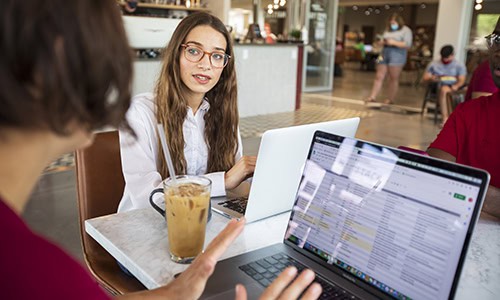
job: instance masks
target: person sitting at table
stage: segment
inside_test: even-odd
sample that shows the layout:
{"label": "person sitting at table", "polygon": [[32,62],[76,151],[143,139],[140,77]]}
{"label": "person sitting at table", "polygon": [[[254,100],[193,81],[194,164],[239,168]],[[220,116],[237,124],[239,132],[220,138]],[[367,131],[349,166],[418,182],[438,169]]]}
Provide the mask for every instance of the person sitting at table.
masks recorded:
{"label": "person sitting at table", "polygon": [[216,17],[204,12],[198,12],[190,15],[181,21],[174,32],[164,52],[162,66],[154,93],[139,94],[132,99],[131,107],[126,117],[138,137],[137,141],[127,130],[120,130],[120,143],[123,173],[125,181],[124,193],[118,209],[121,212],[149,206],[148,197],[152,190],[161,186],[161,182],[169,176],[157,130],[158,122],[163,125],[176,174],[200,175],[205,174],[212,182],[212,196],[225,195],[226,190],[232,189],[253,174],[256,161],[255,156],[242,156],[242,145],[238,127],[237,86],[233,48],[230,36],[224,24]]}
{"label": "person sitting at table", "polygon": [[[491,175],[491,180],[482,210],[500,218],[500,158],[498,154],[500,150],[500,139],[497,131],[500,127],[500,93],[498,89],[494,94],[470,100],[460,104],[454,110],[435,140],[430,145],[427,151],[431,156],[487,170]],[[489,50],[489,61],[493,82],[500,89],[500,18],[499,18],[494,32],[486,38]]]}
{"label": "person sitting at table", "polygon": [[[56,245],[31,230],[20,217],[45,166],[61,155],[92,144],[94,130],[107,126],[119,127],[132,132],[124,118],[130,103],[130,92],[132,73],[132,60],[119,11],[114,0],[53,0],[49,1],[27,0],[5,0],[0,15],[0,73],[2,88],[0,92],[0,179],[0,265],[3,273],[0,288],[3,299],[109,299],[110,295],[105,292],[82,266]],[[228,225],[180,276],[169,284],[159,288],[116,297],[126,299],[194,299],[200,297],[208,278],[212,273],[217,260],[243,229],[245,220],[231,220]],[[303,299],[316,299],[322,291],[318,283],[310,284],[315,276],[311,270],[304,271],[295,279],[298,270],[288,267],[262,294],[266,299],[297,298],[305,291]],[[238,285],[235,290],[237,299],[246,299],[245,287]]]}
{"label": "person sitting at table", "polygon": [[474,71],[470,81],[468,85],[467,90],[465,97],[465,101],[478,98],[484,96],[489,96],[497,91],[497,87],[494,82],[491,73],[489,61],[487,59],[480,63]]}
{"label": "person sitting at table", "polygon": [[445,123],[448,118],[449,114],[446,102],[446,97],[449,92],[456,91],[464,86],[467,71],[464,64],[454,59],[454,49],[452,45],[446,45],[441,48],[440,53],[441,59],[431,62],[426,69],[422,79],[427,82],[435,83],[437,86],[438,99],[442,117],[442,122],[441,127]]}

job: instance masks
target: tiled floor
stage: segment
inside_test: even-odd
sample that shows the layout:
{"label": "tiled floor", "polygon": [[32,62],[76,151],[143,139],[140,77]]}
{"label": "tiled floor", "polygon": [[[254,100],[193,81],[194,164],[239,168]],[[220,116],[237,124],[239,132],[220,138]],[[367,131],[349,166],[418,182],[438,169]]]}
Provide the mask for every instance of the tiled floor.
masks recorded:
{"label": "tiled floor", "polygon": [[[356,137],[391,146],[403,145],[421,149],[425,149],[437,134],[438,128],[431,120],[416,113],[421,105],[423,97],[423,88],[415,88],[411,86],[402,86],[397,101],[398,105],[376,109],[366,107],[361,100],[367,96],[374,76],[373,72],[358,71],[355,65],[347,65],[344,69],[344,77],[335,79],[335,88],[333,92],[310,94],[304,94],[302,98],[302,106],[300,110],[293,112],[245,118],[241,119],[240,129],[242,134],[245,154],[253,155],[257,153],[261,134],[268,129],[358,116],[362,118]],[[60,244],[64,248],[76,257],[82,260],[79,235],[78,218],[76,207],[76,197],[75,178],[72,155],[66,155],[49,167],[36,188],[31,199],[26,208],[23,216],[32,228]]]}

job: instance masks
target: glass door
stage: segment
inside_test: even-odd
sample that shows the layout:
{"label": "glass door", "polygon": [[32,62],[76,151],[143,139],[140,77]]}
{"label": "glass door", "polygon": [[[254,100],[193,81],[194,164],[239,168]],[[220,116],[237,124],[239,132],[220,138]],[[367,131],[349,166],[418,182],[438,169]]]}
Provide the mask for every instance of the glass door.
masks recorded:
{"label": "glass door", "polygon": [[304,86],[303,91],[307,92],[332,90],[333,84],[333,73],[337,16],[338,6],[338,0],[309,0],[305,16],[305,26],[302,30],[302,37],[306,44],[304,50],[304,66],[303,77]]}

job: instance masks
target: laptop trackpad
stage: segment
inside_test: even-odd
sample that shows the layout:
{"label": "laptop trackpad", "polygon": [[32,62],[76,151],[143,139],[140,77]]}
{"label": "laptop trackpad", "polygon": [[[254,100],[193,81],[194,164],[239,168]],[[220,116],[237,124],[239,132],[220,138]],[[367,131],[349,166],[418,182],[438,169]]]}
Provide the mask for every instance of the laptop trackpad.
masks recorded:
{"label": "laptop trackpad", "polygon": [[[249,284],[245,284],[245,286],[247,293],[247,299],[258,299],[262,293],[264,289],[260,285],[252,283],[247,283]],[[234,300],[235,298],[235,289],[230,289],[215,295],[213,295],[204,299],[211,300]]]}

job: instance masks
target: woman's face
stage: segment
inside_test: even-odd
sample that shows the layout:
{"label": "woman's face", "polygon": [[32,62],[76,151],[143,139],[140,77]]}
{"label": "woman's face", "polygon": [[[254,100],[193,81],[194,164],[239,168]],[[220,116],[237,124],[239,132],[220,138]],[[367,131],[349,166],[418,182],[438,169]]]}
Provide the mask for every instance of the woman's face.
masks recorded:
{"label": "woman's face", "polygon": [[[209,54],[205,54],[199,62],[193,62],[187,59],[185,53],[187,48],[181,47],[180,66],[181,79],[191,92],[193,96],[200,96],[202,97],[216,85],[224,68],[214,68],[211,64]],[[227,44],[224,35],[207,25],[201,25],[192,29],[190,33],[187,36],[183,44],[195,47],[202,51],[209,52],[216,52],[221,54],[225,54]]]}
{"label": "woman's face", "polygon": [[395,18],[394,18],[389,21],[389,22],[391,30],[395,30],[399,29],[399,25]]}

